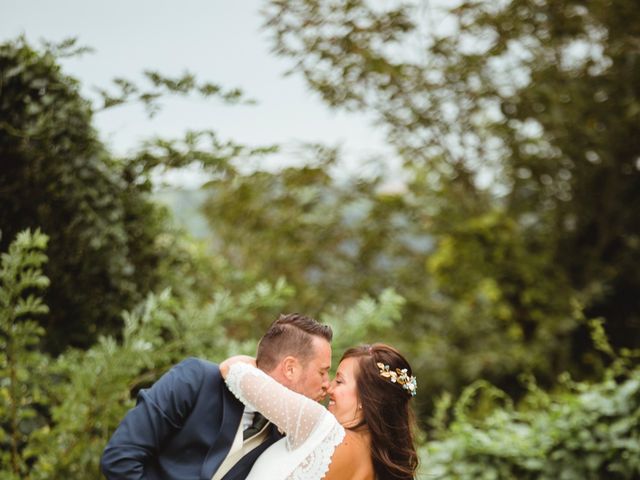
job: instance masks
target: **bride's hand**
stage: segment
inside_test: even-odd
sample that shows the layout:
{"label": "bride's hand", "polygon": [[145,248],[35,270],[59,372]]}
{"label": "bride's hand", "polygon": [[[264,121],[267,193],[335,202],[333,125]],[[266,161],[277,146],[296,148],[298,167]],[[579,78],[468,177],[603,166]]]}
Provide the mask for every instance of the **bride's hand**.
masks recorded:
{"label": "bride's hand", "polygon": [[227,375],[231,366],[236,363],[246,363],[253,366],[256,366],[256,362],[254,357],[249,356],[245,355],[236,355],[226,359],[222,362],[221,362],[219,366],[222,377],[226,379]]}

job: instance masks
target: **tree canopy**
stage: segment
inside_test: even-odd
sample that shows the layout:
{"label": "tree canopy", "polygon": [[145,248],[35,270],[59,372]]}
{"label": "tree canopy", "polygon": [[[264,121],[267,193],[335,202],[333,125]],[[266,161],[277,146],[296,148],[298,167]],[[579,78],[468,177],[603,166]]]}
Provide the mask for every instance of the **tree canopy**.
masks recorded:
{"label": "tree canopy", "polygon": [[3,161],[0,176],[0,226],[2,233],[0,244],[4,250],[17,233],[26,228],[41,228],[51,239],[46,275],[55,280],[45,296],[50,311],[42,320],[46,327],[48,349],[59,352],[67,345],[88,346],[95,340],[98,332],[114,331],[120,323],[119,317],[123,308],[129,308],[164,281],[158,275],[157,264],[171,261],[170,249],[157,243],[157,236],[165,230],[166,213],[148,198],[149,186],[140,183],[140,174],[107,153],[92,125],[93,108],[90,102],[80,96],[78,82],[61,71],[53,51],[37,52],[22,40],[0,46],[1,89],[0,94],[0,157]]}
{"label": "tree canopy", "polygon": [[39,319],[47,331],[46,347],[57,354],[67,346],[89,347],[101,333],[113,333],[120,329],[122,311],[133,307],[152,291],[159,291],[168,286],[183,292],[195,293],[202,269],[185,249],[193,250],[173,228],[168,210],[152,198],[152,172],[198,163],[213,171],[223,171],[229,158],[243,154],[261,153],[262,149],[249,150],[240,145],[218,139],[213,132],[188,132],[183,140],[150,139],[129,158],[116,158],[105,148],[93,126],[93,116],[106,108],[113,108],[128,102],[141,102],[151,115],[158,112],[162,97],[171,94],[185,95],[194,91],[204,97],[216,96],[229,104],[244,101],[243,93],[236,89],[226,90],[215,84],[197,82],[191,74],[174,79],[152,71],[144,72],[149,86],[140,86],[118,77],[111,89],[101,89],[99,102],[95,104],[81,96],[78,81],[62,72],[58,57],[82,54],[85,50],[71,40],[37,50],[22,38],[0,45],[0,158],[2,162],[0,173],[0,247],[5,249],[20,230],[39,228],[51,238],[46,275],[54,280],[44,299],[51,311]]}
{"label": "tree canopy", "polygon": [[[453,301],[452,310],[476,325],[485,324],[509,333],[498,342],[524,341],[528,347],[542,346],[550,363],[563,367],[583,363],[588,339],[584,324],[573,316],[575,304],[582,306],[587,317],[603,316],[615,345],[637,348],[639,277],[636,267],[640,251],[637,215],[640,198],[640,146],[637,136],[640,100],[637,37],[638,2],[594,2],[513,0],[501,2],[465,1],[428,7],[418,2],[396,2],[382,6],[363,0],[269,1],[266,28],[271,32],[276,52],[295,61],[292,72],[303,74],[309,86],[334,107],[373,112],[412,175],[408,183],[409,192],[420,188],[423,227],[436,237],[436,247],[427,264],[440,292]],[[558,361],[569,350],[567,361]],[[480,313],[488,305],[487,318]]]}

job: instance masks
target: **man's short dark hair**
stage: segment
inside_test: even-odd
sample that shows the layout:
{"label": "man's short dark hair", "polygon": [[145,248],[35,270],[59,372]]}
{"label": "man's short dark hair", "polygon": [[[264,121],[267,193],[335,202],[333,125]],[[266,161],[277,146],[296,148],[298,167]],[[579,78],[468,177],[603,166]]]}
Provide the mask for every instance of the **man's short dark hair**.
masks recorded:
{"label": "man's short dark hair", "polygon": [[278,319],[274,321],[260,341],[257,352],[256,361],[259,367],[265,371],[269,371],[276,367],[280,360],[286,356],[292,356],[298,358],[304,365],[313,356],[314,352],[312,346],[313,337],[317,336],[331,342],[333,334],[330,326],[321,324],[312,318],[298,313],[282,314]]}

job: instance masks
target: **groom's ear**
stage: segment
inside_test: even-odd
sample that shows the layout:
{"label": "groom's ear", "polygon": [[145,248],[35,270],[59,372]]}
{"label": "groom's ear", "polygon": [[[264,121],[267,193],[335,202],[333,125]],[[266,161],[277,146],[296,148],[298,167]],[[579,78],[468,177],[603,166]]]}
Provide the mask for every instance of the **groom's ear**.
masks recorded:
{"label": "groom's ear", "polygon": [[298,359],[292,356],[287,356],[281,361],[282,374],[287,380],[292,381],[296,378],[298,371],[300,365]]}

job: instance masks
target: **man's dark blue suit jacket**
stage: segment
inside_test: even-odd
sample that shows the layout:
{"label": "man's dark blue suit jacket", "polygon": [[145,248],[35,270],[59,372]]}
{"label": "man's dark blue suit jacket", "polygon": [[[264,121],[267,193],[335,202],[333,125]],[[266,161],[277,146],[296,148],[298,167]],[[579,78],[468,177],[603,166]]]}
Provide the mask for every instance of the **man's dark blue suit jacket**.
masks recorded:
{"label": "man's dark blue suit jacket", "polygon": [[[244,407],[226,387],[217,365],[200,359],[190,358],[178,364],[165,374],[149,389],[139,391],[137,406],[129,411],[114,433],[104,451],[101,461],[102,471],[108,479],[129,480],[210,480],[228,453],[240,422]],[[224,480],[239,480],[246,478],[256,458],[270,445],[281,437],[272,425],[268,440],[245,456],[224,476]]]}

